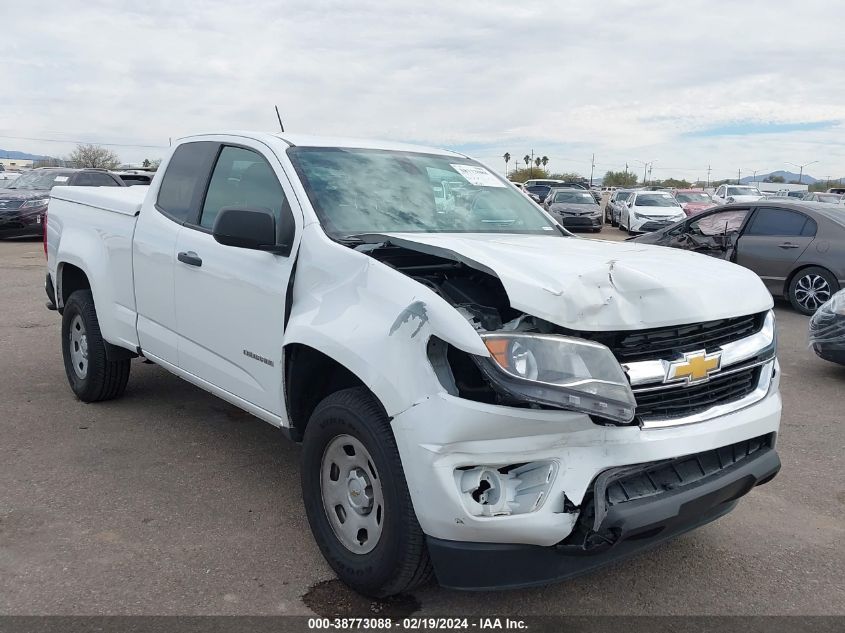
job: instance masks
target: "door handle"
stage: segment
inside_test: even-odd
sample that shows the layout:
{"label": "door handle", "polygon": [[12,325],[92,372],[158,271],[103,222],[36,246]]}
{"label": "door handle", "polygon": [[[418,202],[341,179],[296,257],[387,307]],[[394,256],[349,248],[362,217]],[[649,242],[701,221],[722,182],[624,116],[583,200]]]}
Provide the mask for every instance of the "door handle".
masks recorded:
{"label": "door handle", "polygon": [[801,246],[800,245],[787,242],[777,245],[781,248],[786,249],[793,249],[798,248]]}
{"label": "door handle", "polygon": [[179,261],[191,266],[199,267],[202,266],[202,259],[193,251],[186,252],[182,252],[178,253],[177,257]]}

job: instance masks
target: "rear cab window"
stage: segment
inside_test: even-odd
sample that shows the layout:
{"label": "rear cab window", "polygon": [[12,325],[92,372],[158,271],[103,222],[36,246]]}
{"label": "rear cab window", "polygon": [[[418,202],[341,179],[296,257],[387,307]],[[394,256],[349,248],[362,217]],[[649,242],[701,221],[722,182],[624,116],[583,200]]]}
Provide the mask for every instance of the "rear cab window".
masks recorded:
{"label": "rear cab window", "polygon": [[166,168],[158,194],[156,208],[162,213],[174,221],[182,224],[195,218],[203,197],[211,169],[220,143],[209,141],[198,141],[183,144],[176,148]]}

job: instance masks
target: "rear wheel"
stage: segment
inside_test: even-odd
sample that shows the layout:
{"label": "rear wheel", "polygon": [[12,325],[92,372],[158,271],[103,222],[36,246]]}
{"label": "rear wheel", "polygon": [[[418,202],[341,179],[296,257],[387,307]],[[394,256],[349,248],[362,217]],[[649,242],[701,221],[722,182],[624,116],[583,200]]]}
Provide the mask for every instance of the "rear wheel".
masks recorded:
{"label": "rear wheel", "polygon": [[834,275],[822,267],[809,267],[798,272],[791,281],[788,290],[788,297],[793,307],[802,314],[811,315],[823,304],[827,302],[840,288]]}
{"label": "rear wheel", "polygon": [[423,534],[414,512],[395,441],[388,419],[381,406],[365,388],[351,388],[330,395],[317,406],[307,425],[304,438],[301,474],[303,499],[311,528],[322,554],[340,579],[360,593],[376,597],[384,597],[412,589],[430,580],[432,572]]}
{"label": "rear wheel", "polygon": [[65,304],[62,322],[62,349],[66,374],[71,388],[77,397],[84,402],[92,402],[113,399],[123,394],[128,381],[130,370],[130,359],[109,361],[106,355],[106,345],[101,335],[91,290],[81,290],[73,293]]}

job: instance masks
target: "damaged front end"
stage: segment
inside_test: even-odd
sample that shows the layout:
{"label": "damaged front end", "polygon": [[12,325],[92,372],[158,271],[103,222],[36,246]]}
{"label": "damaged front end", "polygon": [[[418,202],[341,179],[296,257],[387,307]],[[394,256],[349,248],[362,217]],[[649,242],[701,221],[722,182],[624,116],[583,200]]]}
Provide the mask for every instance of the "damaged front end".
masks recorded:
{"label": "damaged front end", "polygon": [[[418,245],[411,247],[400,240],[385,238],[362,248],[367,254],[401,272],[429,288],[453,306],[477,330],[490,356],[469,355],[434,337],[429,340],[428,355],[441,383],[450,394],[476,401],[509,406],[564,409],[581,412],[613,424],[627,424],[633,422],[636,403],[625,373],[611,351],[601,343],[567,335],[558,326],[512,308],[503,285],[495,273],[450,252],[437,252]],[[413,304],[397,318],[397,323],[414,318],[420,320],[424,306]]]}

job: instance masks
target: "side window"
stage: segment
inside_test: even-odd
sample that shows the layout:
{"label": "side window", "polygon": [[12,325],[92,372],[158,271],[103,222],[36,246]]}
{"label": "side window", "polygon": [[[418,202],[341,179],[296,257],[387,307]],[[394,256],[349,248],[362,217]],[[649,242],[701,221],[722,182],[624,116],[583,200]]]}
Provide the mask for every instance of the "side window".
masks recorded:
{"label": "side window", "polygon": [[104,173],[88,173],[90,178],[93,186],[119,186],[118,184],[111,175]]}
{"label": "side window", "polygon": [[194,219],[202,197],[208,177],[218,146],[215,142],[202,141],[182,144],[175,151],[168,164],[158,193],[157,204],[158,209],[179,223]]}
{"label": "side window", "polygon": [[275,215],[277,225],[293,219],[283,189],[272,168],[265,158],[255,151],[239,147],[225,146],[221,151],[210,180],[199,223],[203,227],[211,229],[220,210],[227,207],[241,207],[253,209],[267,209]]}
{"label": "side window", "polygon": [[[760,207],[757,211],[746,231],[745,235],[794,237],[805,235],[804,230],[809,218],[799,212],[780,208]],[[815,233],[815,227],[813,227],[812,235]]]}
{"label": "side window", "polygon": [[74,186],[93,186],[94,184],[91,177],[93,175],[89,172],[82,172],[77,174],[74,180]]}

